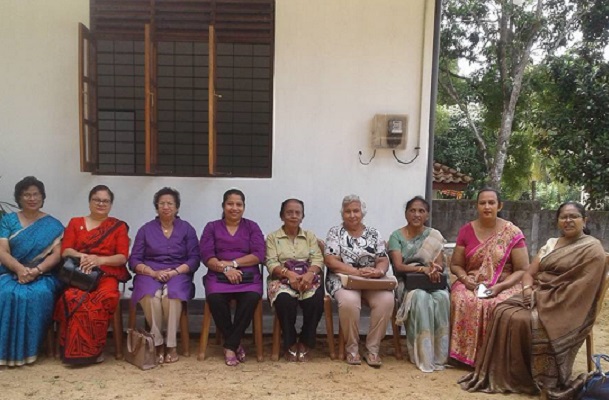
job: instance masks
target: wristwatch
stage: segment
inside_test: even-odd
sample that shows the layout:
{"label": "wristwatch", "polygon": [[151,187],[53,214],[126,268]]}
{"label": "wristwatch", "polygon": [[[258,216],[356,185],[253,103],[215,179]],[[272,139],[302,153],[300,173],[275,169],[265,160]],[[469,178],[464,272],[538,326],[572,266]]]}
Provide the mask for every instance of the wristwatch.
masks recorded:
{"label": "wristwatch", "polygon": [[237,269],[239,266],[239,264],[235,261],[237,260],[232,260],[233,268]]}
{"label": "wristwatch", "polygon": [[228,265],[226,266],[224,266],[223,270],[223,274],[224,273],[226,274],[229,270],[233,269],[233,267]]}

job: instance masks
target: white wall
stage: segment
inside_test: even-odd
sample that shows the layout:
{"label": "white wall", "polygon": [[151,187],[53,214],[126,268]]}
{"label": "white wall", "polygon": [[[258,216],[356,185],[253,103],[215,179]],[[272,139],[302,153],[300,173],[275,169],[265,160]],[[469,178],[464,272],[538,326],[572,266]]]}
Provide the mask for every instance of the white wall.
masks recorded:
{"label": "white wall", "polygon": [[[13,185],[24,176],[33,174],[46,183],[48,197],[44,209],[65,223],[73,216],[87,213],[87,193],[92,186],[102,183],[110,186],[117,195],[112,214],[130,223],[132,236],[144,222],[154,217],[152,194],[162,186],[175,186],[182,194],[181,216],[193,224],[199,233],[207,221],[219,218],[222,192],[236,186],[247,194],[246,216],[258,222],[266,234],[280,226],[278,212],[281,201],[288,197],[299,197],[306,203],[306,217],[303,226],[323,237],[330,227],[340,222],[339,210],[342,196],[352,193],[360,194],[368,204],[367,223],[378,228],[385,237],[403,223],[403,203],[414,195],[424,195],[427,176],[429,99],[431,73],[434,0],[276,0],[276,21],[273,173],[270,179],[95,176],[79,172],[77,80],[77,22],[88,24],[89,2],[84,0],[1,0],[0,8],[0,200],[12,200]],[[397,152],[402,159],[414,158],[414,147],[420,139],[421,151],[416,161],[409,165],[399,165],[388,150],[379,150],[369,166],[360,165],[357,152],[362,150],[365,161],[372,155],[369,130],[375,113],[406,113],[410,116],[408,149]],[[198,296],[202,294],[198,272],[197,276]]]}

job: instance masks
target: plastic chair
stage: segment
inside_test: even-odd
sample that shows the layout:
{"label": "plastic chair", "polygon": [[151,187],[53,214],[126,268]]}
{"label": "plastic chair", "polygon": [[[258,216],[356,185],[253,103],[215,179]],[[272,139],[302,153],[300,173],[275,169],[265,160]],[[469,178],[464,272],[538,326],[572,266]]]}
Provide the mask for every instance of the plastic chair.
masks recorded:
{"label": "plastic chair", "polygon": [[[180,342],[182,353],[185,357],[190,357],[190,336],[189,331],[188,308],[188,302],[182,300],[182,310],[180,316]],[[128,325],[129,329],[135,329],[136,321],[137,304],[133,304],[133,302],[129,301],[130,305],[129,310],[129,318]]]}
{"label": "plastic chair", "polygon": [[[609,287],[609,253],[606,253],[606,258],[604,274],[600,289],[597,296],[597,300],[595,314],[595,321],[597,317],[598,317],[602,310],[606,292]],[[595,352],[594,349],[594,345],[593,330],[592,328],[586,338],[587,367],[589,372],[595,371],[596,368],[592,360],[592,357]]]}

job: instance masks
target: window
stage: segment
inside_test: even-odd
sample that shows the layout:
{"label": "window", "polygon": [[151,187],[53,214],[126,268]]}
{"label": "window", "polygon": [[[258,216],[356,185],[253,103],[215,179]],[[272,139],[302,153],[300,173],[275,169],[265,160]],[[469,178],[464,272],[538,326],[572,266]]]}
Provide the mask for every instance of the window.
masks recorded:
{"label": "window", "polygon": [[264,177],[271,177],[272,137],[272,108],[274,37],[274,0],[186,0],[177,2],[169,0],[90,0],[91,30],[80,24],[80,116],[81,170],[99,174]]}

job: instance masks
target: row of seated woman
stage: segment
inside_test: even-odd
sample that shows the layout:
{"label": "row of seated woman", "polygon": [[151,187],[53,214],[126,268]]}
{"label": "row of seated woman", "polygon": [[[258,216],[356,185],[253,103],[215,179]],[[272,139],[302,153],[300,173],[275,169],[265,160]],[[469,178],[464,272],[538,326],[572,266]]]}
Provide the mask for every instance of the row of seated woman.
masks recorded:
{"label": "row of seated woman", "polygon": [[[222,219],[207,223],[199,240],[192,225],[179,218],[180,196],[176,190],[164,187],[154,195],[153,204],[158,216],[138,230],[129,256],[128,225],[109,215],[115,196],[107,186],[97,185],[89,193],[89,215],[71,219],[65,230],[58,220],[41,211],[46,196],[43,183],[29,176],[15,186],[15,199],[22,211],[4,216],[0,225],[0,365],[16,366],[34,362],[50,320],[58,321],[60,350],[63,362],[75,364],[101,362],[108,324],[119,300],[118,282],[130,280],[127,263],[135,274],[132,301],[141,305],[155,342],[159,362],[177,362],[176,333],[183,302],[194,297],[193,276],[202,261],[208,270],[203,279],[210,311],[223,338],[225,363],[234,367],[246,359],[241,341],[264,289],[259,264],[264,263],[269,271],[268,297],[280,321],[286,361],[310,361],[326,290],[337,302],[348,364],[360,365],[359,328],[361,304],[370,306],[370,328],[366,336],[364,358],[370,366],[381,367],[380,346],[397,300],[396,322],[405,325],[409,359],[425,373],[443,369],[449,357],[476,368],[460,382],[465,390],[563,393],[569,390],[574,355],[594,323],[595,300],[604,271],[604,251],[600,242],[587,234],[584,208],[576,203],[564,203],[556,214],[561,236],[548,242],[530,264],[522,231],[497,215],[502,206],[498,191],[484,188],[477,196],[478,218],[460,228],[450,268],[457,279],[450,289],[426,290],[409,287],[404,276],[417,274],[437,284],[447,272],[442,249],[445,241],[439,231],[426,227],[430,205],[419,196],[405,204],[406,225],[391,234],[387,246],[378,230],[363,223],[367,205],[356,195],[345,196],[341,209],[342,222],[328,231],[323,252],[314,233],[302,229],[304,202],[291,198],[282,203],[279,215],[284,225],[265,239],[257,223],[243,217],[246,195],[234,188],[223,194]],[[63,256],[78,257],[85,273],[97,267],[105,271],[98,288],[90,293],[61,286],[53,270]],[[339,274],[375,279],[385,277],[391,264],[399,281],[397,291],[345,289]],[[298,306],[303,310],[303,324],[299,334],[295,327]],[[231,317],[230,301],[236,301],[235,316]],[[323,265],[329,270],[324,278]]]}

